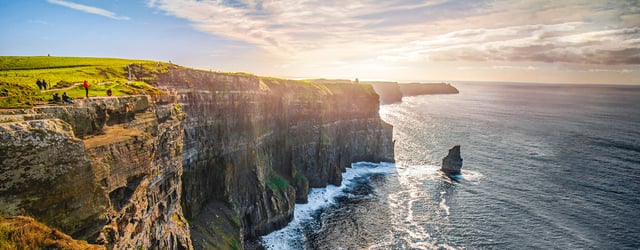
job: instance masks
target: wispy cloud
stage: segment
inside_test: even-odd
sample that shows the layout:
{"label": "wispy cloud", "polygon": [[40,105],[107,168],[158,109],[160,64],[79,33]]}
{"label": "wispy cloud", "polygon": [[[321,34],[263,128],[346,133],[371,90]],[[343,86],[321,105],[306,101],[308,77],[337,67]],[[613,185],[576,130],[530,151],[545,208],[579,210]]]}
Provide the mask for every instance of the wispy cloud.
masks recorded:
{"label": "wispy cloud", "polygon": [[458,1],[436,0],[431,1],[401,0],[380,1],[374,0],[345,1],[333,0],[316,1],[294,0],[271,1],[253,0],[224,0],[209,1],[187,0],[148,0],[148,5],[167,14],[188,20],[198,30],[255,45],[274,54],[285,54],[290,58],[311,58],[315,60],[378,63],[392,63],[426,61],[459,61],[480,62],[485,61],[596,64],[602,65],[621,64],[640,64],[640,22],[638,16],[640,5],[637,1],[618,1],[614,2],[583,0],[559,1],[538,0],[518,1]]}
{"label": "wispy cloud", "polygon": [[565,23],[553,25],[530,25],[490,29],[467,30],[454,32],[439,36],[432,40],[425,40],[418,43],[412,48],[412,52],[418,51],[432,60],[443,61],[516,61],[580,63],[609,65],[614,64],[640,64],[640,27],[618,29],[603,31],[585,31],[587,23]]}
{"label": "wispy cloud", "polygon": [[117,20],[129,20],[130,18],[126,16],[120,16],[115,13],[112,12],[101,8],[70,2],[61,0],[46,0],[50,3],[70,8],[76,10],[92,14],[94,14],[98,15]]}

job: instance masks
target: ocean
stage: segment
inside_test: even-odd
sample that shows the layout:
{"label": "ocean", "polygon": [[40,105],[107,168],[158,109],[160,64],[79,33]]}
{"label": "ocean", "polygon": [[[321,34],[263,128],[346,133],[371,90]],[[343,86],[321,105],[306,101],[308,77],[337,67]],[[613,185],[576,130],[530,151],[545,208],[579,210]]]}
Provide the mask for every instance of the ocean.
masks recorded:
{"label": "ocean", "polygon": [[[285,228],[260,238],[262,245],[268,249],[640,249],[640,86],[523,84],[519,83],[454,83],[461,94],[405,97],[402,103],[381,106],[380,113],[383,119],[394,126],[396,164],[355,163],[344,173],[343,185],[311,190],[308,204],[297,204],[294,221]],[[462,174],[457,180],[450,179],[438,171],[442,159],[454,145],[460,145],[464,162]]]}

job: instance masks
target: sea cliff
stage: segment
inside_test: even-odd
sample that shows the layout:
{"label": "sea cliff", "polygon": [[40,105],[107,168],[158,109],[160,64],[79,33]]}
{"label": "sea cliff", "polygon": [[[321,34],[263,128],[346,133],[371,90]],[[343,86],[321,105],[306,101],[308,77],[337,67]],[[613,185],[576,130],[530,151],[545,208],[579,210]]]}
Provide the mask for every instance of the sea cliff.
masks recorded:
{"label": "sea cliff", "polygon": [[95,98],[77,101],[74,105],[41,107],[0,111],[0,213],[7,216],[27,214],[76,238],[104,245],[111,249],[151,248],[160,249],[242,248],[244,241],[270,232],[286,225],[292,219],[295,202],[304,202],[309,188],[341,183],[342,172],[356,161],[393,161],[392,127],[381,120],[378,114],[379,104],[378,96],[370,85],[303,82],[259,77],[243,74],[226,74],[173,67],[153,78],[152,83],[166,92],[162,95]]}
{"label": "sea cliff", "polygon": [[459,93],[458,89],[447,83],[407,83],[385,82],[366,82],[372,85],[374,89],[380,97],[381,104],[389,104],[403,101],[401,97],[408,96],[426,95],[437,94],[455,94]]}

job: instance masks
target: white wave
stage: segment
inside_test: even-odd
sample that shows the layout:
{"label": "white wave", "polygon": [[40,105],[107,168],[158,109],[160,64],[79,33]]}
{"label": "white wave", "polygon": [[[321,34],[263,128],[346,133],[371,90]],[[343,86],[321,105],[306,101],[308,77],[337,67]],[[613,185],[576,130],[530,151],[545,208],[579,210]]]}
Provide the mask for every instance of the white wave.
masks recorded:
{"label": "white wave", "polygon": [[359,162],[352,164],[350,168],[343,174],[343,179],[340,186],[330,185],[324,188],[313,188],[309,191],[307,204],[296,204],[293,220],[285,227],[260,238],[263,245],[266,249],[299,249],[304,247],[306,240],[303,230],[303,225],[313,219],[313,213],[336,202],[335,198],[343,194],[346,187],[353,183],[355,178],[376,173],[381,173],[386,174],[395,171],[395,163],[379,163]]}
{"label": "white wave", "polygon": [[450,214],[449,210],[449,206],[446,203],[446,199],[445,197],[446,193],[447,192],[443,191],[439,194],[441,194],[441,203],[440,201],[439,206],[443,209],[445,213],[445,217],[448,217]]}

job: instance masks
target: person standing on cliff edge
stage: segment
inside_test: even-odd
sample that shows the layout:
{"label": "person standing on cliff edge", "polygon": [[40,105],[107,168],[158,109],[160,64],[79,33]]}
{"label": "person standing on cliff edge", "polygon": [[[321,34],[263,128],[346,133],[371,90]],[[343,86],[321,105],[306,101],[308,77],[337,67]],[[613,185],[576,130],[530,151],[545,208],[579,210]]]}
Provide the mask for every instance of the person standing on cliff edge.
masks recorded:
{"label": "person standing on cliff edge", "polygon": [[86,79],[83,84],[83,85],[85,89],[86,96],[88,99],[88,95],[89,85]]}

